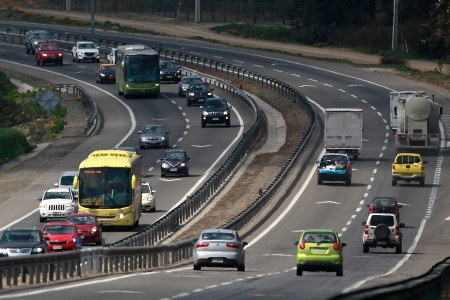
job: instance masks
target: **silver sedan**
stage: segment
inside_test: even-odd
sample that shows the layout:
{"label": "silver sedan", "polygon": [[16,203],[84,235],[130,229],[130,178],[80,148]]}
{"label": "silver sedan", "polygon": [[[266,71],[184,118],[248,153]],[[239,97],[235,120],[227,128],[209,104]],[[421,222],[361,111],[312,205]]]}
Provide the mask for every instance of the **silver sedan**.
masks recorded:
{"label": "silver sedan", "polygon": [[201,267],[218,267],[237,268],[238,271],[245,271],[245,250],[244,248],[247,244],[247,242],[242,242],[236,230],[220,229],[209,229],[201,232],[199,239],[195,242],[193,254],[193,270],[201,270]]}

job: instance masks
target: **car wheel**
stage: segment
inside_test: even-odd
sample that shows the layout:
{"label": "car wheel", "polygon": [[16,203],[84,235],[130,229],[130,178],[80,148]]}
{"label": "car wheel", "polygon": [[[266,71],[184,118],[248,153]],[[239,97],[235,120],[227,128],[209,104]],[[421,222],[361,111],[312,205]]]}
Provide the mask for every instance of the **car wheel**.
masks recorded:
{"label": "car wheel", "polygon": [[36,56],[35,62],[36,60],[36,65],[40,66],[39,65],[39,61],[37,57]]}
{"label": "car wheel", "polygon": [[186,177],[190,176],[189,175],[189,171],[185,171],[187,172],[183,175]]}
{"label": "car wheel", "polygon": [[385,240],[389,237],[390,233],[390,231],[389,227],[385,224],[379,224],[375,227],[374,232],[374,234],[377,239],[380,240]]}
{"label": "car wheel", "polygon": [[425,182],[424,178],[423,178],[419,180],[419,184],[420,186],[424,186],[424,180]]}
{"label": "car wheel", "polygon": [[28,46],[25,46],[26,54],[29,54],[30,52],[30,48],[29,50]]}
{"label": "car wheel", "polygon": [[297,276],[302,276],[302,270],[298,265],[297,268],[296,272]]}
{"label": "car wheel", "polygon": [[368,253],[369,251],[369,245],[363,244],[363,253]]}
{"label": "car wheel", "polygon": [[227,120],[226,123],[226,127],[230,127],[230,120]]}
{"label": "car wheel", "polygon": [[397,184],[397,180],[393,178],[392,181],[392,186],[396,186]]}
{"label": "car wheel", "polygon": [[161,177],[166,177],[166,174],[162,172],[161,173]]}
{"label": "car wheel", "polygon": [[81,60],[77,57],[79,56],[76,56],[76,62],[79,63],[80,61]]}
{"label": "car wheel", "polygon": [[207,122],[203,121],[201,123],[202,128],[205,128],[206,127],[206,123]]}
{"label": "car wheel", "polygon": [[345,181],[347,186],[350,186],[351,184],[351,177],[350,177],[345,180],[347,181]]}
{"label": "car wheel", "polygon": [[317,177],[317,181],[318,185],[322,185],[323,183],[323,179],[321,175],[318,175]]}
{"label": "car wheel", "polygon": [[201,266],[197,264],[194,264],[193,266],[193,270],[199,271],[200,269],[201,271]]}
{"label": "car wheel", "polygon": [[189,99],[185,102],[187,102],[187,106],[191,106],[191,101]]}
{"label": "car wheel", "polygon": [[402,245],[401,244],[397,246],[396,247],[396,254],[401,254],[402,252]]}
{"label": "car wheel", "polygon": [[63,62],[62,59],[59,63],[60,66],[63,66]]}
{"label": "car wheel", "polygon": [[96,59],[95,62],[98,63],[101,61],[98,59]]}
{"label": "car wheel", "polygon": [[75,62],[76,60],[74,56],[72,56],[72,62]]}
{"label": "car wheel", "polygon": [[245,264],[243,264],[237,267],[237,271],[241,272],[245,272]]}
{"label": "car wheel", "polygon": [[340,276],[339,277],[343,276],[343,269],[344,268],[340,267],[341,268],[336,271],[336,276]]}

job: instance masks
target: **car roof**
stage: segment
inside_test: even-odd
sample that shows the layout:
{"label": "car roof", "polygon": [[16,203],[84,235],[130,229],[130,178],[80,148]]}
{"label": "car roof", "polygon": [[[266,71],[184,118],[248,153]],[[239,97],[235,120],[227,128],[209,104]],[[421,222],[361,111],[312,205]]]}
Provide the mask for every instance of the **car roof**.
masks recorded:
{"label": "car roof", "polygon": [[45,30],[30,30],[31,33],[49,33],[49,31]]}
{"label": "car roof", "polygon": [[235,235],[236,231],[237,230],[225,229],[206,229],[202,231],[202,234],[205,233],[217,232],[224,233],[234,233]]}
{"label": "car roof", "polygon": [[68,187],[67,188],[65,187],[56,187],[54,188],[49,188],[45,191],[48,192],[70,192],[72,189]]}
{"label": "car roof", "polygon": [[146,124],[145,126],[144,124],[144,128],[153,127],[166,127],[164,125],[160,124]]}
{"label": "car roof", "polygon": [[324,153],[323,156],[329,156],[327,155],[334,156],[339,156],[348,157],[348,155],[344,153],[336,153],[326,152],[328,153]]}
{"label": "car roof", "polygon": [[78,174],[78,171],[63,171],[61,175],[61,176],[76,175]]}
{"label": "car roof", "polygon": [[68,215],[68,217],[83,216],[87,216],[98,217],[95,214],[91,213],[72,213]]}
{"label": "car roof", "polygon": [[54,225],[57,226],[75,226],[75,224],[71,222],[63,221],[52,221],[44,223],[43,227]]}
{"label": "car roof", "polygon": [[174,152],[187,152],[183,149],[179,148],[175,148],[171,149],[167,149],[165,152],[165,153]]}
{"label": "car roof", "polygon": [[40,232],[40,229],[34,228],[9,228],[5,230],[5,232],[8,231],[8,232],[15,231],[21,231],[26,232],[35,231]]}

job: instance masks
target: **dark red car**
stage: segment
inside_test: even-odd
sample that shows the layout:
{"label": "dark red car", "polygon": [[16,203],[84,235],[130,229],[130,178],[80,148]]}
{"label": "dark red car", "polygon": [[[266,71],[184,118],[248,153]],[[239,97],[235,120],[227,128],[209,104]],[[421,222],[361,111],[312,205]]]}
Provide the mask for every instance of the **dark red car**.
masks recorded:
{"label": "dark red car", "polygon": [[76,227],[74,223],[68,222],[49,222],[44,224],[41,230],[44,238],[48,244],[49,252],[55,252],[73,250],[78,250],[82,248],[81,236],[79,235]]}
{"label": "dark red car", "polygon": [[102,245],[102,241],[103,223],[98,220],[96,214],[84,213],[74,213],[69,215],[65,220],[69,222],[74,223],[82,240],[82,244],[89,244]]}
{"label": "dark red car", "polygon": [[36,65],[42,65],[42,66],[48,63],[53,63],[56,65],[63,65],[63,53],[56,43],[40,43],[38,47],[35,52]]}
{"label": "dark red car", "polygon": [[400,222],[399,216],[400,218],[400,208],[403,207],[402,205],[397,202],[396,198],[392,197],[378,196],[372,199],[371,203],[366,205],[369,209],[369,214],[372,213],[392,213],[396,215],[398,223],[399,222]]}

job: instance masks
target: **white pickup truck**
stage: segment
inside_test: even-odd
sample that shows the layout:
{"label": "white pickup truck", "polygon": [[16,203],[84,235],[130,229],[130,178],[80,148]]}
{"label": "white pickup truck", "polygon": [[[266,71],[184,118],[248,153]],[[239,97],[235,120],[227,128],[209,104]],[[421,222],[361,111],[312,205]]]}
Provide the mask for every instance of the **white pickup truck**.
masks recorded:
{"label": "white pickup truck", "polygon": [[67,188],[61,188],[50,188],[45,191],[42,197],[37,198],[40,202],[39,207],[39,218],[40,222],[44,222],[50,218],[61,218],[65,219],[69,214],[77,212],[78,203],[77,202],[77,197],[73,189]]}

